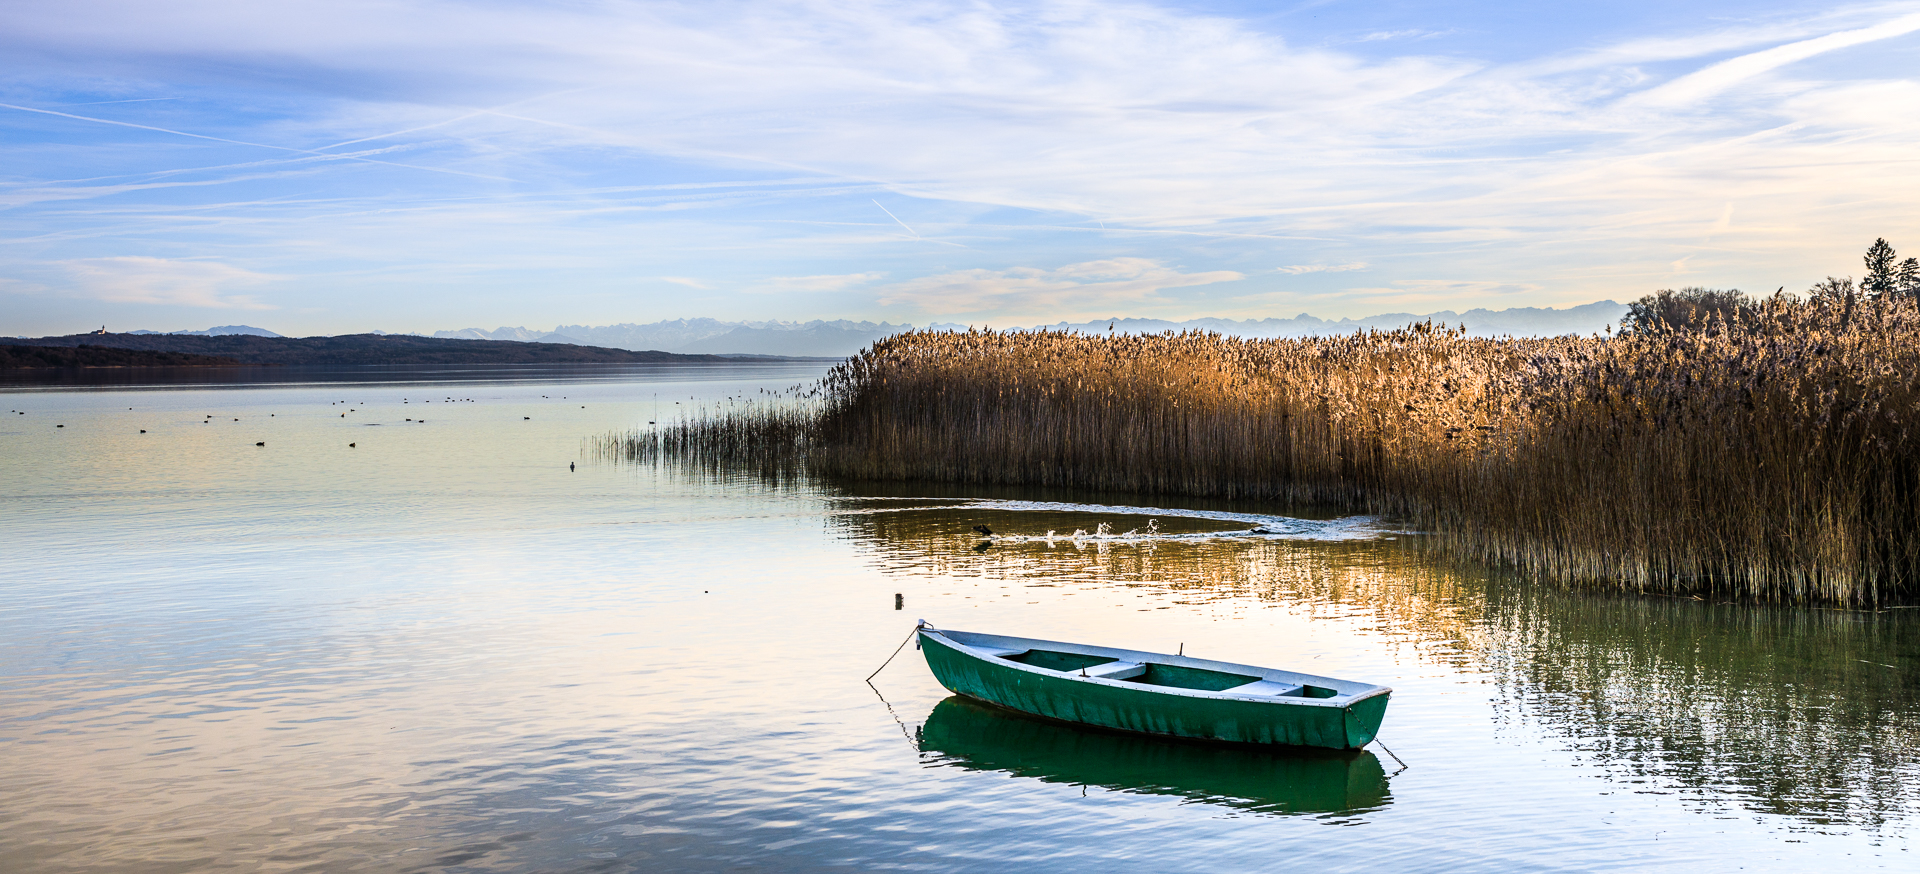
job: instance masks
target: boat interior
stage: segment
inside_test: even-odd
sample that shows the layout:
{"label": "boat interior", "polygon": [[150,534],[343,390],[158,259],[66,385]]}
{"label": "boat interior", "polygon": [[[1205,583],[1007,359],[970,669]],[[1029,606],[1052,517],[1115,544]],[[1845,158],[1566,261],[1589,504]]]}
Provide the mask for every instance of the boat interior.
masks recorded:
{"label": "boat interior", "polygon": [[1129,661],[1113,657],[1033,648],[1017,649],[974,646],[976,652],[1034,667],[1066,673],[1071,676],[1122,681],[1161,687],[1273,697],[1332,698],[1339,694],[1336,690],[1315,685],[1271,680],[1256,676],[1161,663]]}

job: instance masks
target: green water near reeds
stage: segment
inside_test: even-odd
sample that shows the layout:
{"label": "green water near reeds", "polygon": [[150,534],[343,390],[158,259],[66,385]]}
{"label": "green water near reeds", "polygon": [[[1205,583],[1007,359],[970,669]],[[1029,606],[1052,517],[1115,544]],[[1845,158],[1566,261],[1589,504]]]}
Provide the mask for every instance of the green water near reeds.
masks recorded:
{"label": "green water near reeds", "polygon": [[[1096,492],[818,481],[788,472],[618,461],[593,452],[597,436],[803,381],[818,373],[748,366],[692,372],[643,369],[170,388],[67,388],[5,393],[0,443],[0,870],[817,871],[1718,870],[1913,869],[1920,783],[1920,610],[1846,611],[1594,594],[1441,559],[1403,523],[1243,501],[1154,499]],[[949,699],[909,647],[868,685],[863,682],[921,617],[949,627],[1193,654],[1393,685],[1380,745],[1350,757],[1196,747],[1045,724]]]}

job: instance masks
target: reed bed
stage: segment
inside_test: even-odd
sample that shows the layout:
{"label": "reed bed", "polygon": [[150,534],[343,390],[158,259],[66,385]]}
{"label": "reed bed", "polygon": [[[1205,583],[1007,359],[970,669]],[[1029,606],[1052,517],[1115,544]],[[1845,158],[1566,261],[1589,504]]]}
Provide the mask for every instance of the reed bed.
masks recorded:
{"label": "reed bed", "polygon": [[782,481],[805,475],[806,451],[819,420],[818,405],[810,402],[816,395],[812,392],[798,391],[742,403],[727,403],[710,410],[702,409],[687,418],[658,427],[605,435],[591,442],[589,449],[601,457],[651,464],[670,463],[687,470],[713,474],[749,472],[768,479]]}
{"label": "reed bed", "polygon": [[683,425],[649,450],[714,458],[800,458],[809,472],[854,478],[1038,485],[1319,503],[1400,515],[1465,554],[1551,577],[1657,593],[1870,606],[1913,600],[1920,591],[1920,452],[1920,311],[1910,299],[1830,295],[1804,301],[1778,296],[1696,330],[1586,337],[1484,339],[1434,325],[1322,338],[1253,341],[1200,332],[1107,336],[1054,332],[917,332],[890,337],[839,366],[815,390],[811,403]]}

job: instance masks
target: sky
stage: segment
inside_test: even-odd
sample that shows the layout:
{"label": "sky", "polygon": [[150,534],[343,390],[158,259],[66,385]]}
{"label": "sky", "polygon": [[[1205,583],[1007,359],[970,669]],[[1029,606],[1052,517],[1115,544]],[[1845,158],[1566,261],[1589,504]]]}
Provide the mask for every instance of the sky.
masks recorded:
{"label": "sky", "polygon": [[1860,254],[1878,236],[1920,255],[1920,1],[1840,6],[1791,2],[1188,2],[699,2],[379,0],[34,0],[0,5],[0,336],[249,324],[298,335],[716,318],[1017,325],[1113,317],[1354,317],[1384,312],[1572,305],[1694,285],[1770,293],[1860,271]]}

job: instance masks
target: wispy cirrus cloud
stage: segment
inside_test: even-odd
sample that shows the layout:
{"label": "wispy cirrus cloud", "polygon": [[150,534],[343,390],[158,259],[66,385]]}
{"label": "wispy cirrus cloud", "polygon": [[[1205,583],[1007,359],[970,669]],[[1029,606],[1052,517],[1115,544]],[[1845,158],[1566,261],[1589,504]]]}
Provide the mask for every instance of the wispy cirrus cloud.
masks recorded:
{"label": "wispy cirrus cloud", "polygon": [[1633,96],[1629,102],[1643,106],[1677,107],[1695,104],[1746,81],[1788,65],[1824,54],[1906,35],[1920,30],[1920,11],[1866,26],[1844,30],[1740,55],[1685,75]]}
{"label": "wispy cirrus cloud", "polygon": [[1455,29],[1435,30],[1416,28],[1388,31],[1375,31],[1356,38],[1354,42],[1374,42],[1394,40],[1414,40],[1431,39],[1448,35],[1454,32]]}
{"label": "wispy cirrus cloud", "polygon": [[1365,270],[1368,266],[1366,262],[1356,261],[1338,264],[1320,264],[1290,265],[1277,268],[1278,272],[1291,275],[1297,275],[1315,273],[1338,273]]}
{"label": "wispy cirrus cloud", "polygon": [[828,292],[844,290],[870,284],[884,278],[887,273],[874,271],[847,274],[774,277],[767,281],[764,290],[771,292]]}

